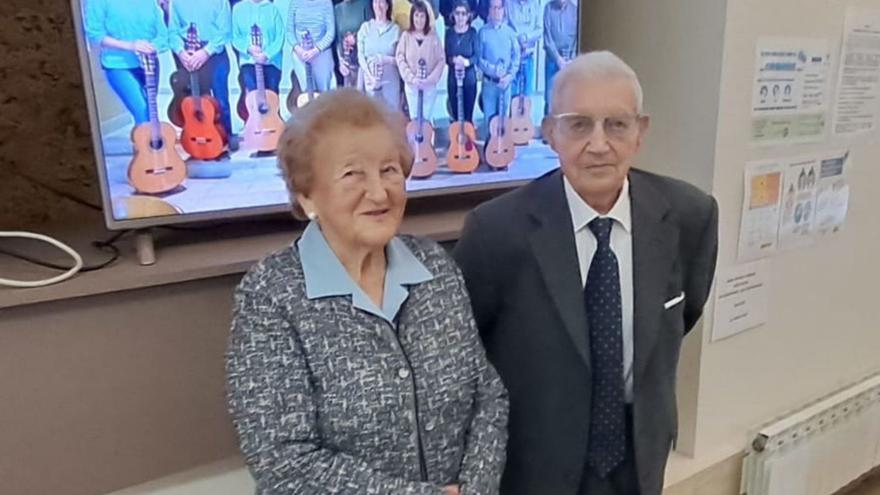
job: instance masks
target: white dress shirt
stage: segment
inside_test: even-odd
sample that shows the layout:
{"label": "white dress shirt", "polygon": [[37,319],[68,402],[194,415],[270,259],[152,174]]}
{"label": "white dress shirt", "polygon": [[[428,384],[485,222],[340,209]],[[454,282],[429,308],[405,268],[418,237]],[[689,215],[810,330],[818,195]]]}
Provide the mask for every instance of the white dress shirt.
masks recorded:
{"label": "white dress shirt", "polygon": [[601,215],[585,202],[574,189],[567,178],[563,177],[565,193],[572,220],[582,286],[586,285],[587,274],[593,257],[597,248],[597,240],[587,225],[596,217],[607,217],[613,220],[610,244],[618,262],[620,282],[622,311],[623,365],[625,389],[625,399],[628,404],[633,402],[633,298],[632,236],[631,209],[628,178],[626,179],[618,199],[607,215]]}

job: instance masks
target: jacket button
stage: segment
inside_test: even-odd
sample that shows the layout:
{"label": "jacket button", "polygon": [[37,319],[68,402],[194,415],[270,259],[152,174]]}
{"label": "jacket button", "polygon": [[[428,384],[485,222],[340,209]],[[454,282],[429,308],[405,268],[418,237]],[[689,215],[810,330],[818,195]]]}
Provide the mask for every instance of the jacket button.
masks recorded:
{"label": "jacket button", "polygon": [[398,372],[398,376],[402,379],[406,379],[410,376],[410,372],[408,369],[404,368],[400,368]]}
{"label": "jacket button", "polygon": [[431,432],[432,431],[436,428],[436,424],[432,421],[429,421],[426,426],[425,429],[427,432]]}

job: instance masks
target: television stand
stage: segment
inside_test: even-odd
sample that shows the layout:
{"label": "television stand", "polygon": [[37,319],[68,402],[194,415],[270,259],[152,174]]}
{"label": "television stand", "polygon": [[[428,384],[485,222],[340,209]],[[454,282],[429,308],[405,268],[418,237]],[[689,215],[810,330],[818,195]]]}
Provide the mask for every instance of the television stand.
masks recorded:
{"label": "television stand", "polygon": [[143,266],[153,265],[156,261],[153,235],[151,229],[144,229],[135,231],[135,249],[139,264]]}

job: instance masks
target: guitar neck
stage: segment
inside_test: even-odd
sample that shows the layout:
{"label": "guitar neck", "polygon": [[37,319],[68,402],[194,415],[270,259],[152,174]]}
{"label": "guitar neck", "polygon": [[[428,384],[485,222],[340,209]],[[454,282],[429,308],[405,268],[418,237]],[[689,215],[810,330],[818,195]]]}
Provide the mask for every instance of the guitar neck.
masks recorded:
{"label": "guitar neck", "polygon": [[314,85],[314,76],[312,67],[310,63],[306,63],[306,89],[307,93],[311,94],[314,90],[313,91]]}
{"label": "guitar neck", "polygon": [[152,72],[145,75],[149,114],[150,121],[151,139],[154,144],[158,144],[161,139],[161,132],[157,104],[157,80],[155,73]]}
{"label": "guitar neck", "polygon": [[419,138],[421,138],[423,130],[423,91],[419,89],[418,94],[418,104],[417,113],[418,125],[419,131],[418,129]]}
{"label": "guitar neck", "polygon": [[201,92],[200,87],[199,76],[198,72],[194,71],[189,73],[190,79],[191,94],[194,100],[194,104],[197,111],[201,111]]}
{"label": "guitar neck", "polygon": [[255,63],[255,71],[257,86],[258,95],[258,99],[261,103],[265,102],[266,97],[266,93],[264,72],[263,65],[259,63]]}
{"label": "guitar neck", "polygon": [[464,95],[463,89],[463,85],[460,81],[457,86],[457,107],[458,119],[459,123],[463,125],[464,121],[464,105],[463,101]]}

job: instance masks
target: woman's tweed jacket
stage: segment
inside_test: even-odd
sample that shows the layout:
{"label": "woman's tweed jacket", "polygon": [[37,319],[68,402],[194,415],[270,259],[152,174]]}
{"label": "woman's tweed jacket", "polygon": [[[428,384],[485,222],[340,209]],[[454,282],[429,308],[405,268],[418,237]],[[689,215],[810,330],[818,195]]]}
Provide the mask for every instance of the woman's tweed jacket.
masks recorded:
{"label": "woman's tweed jacket", "polygon": [[488,362],[478,336],[461,272],[442,247],[429,240],[400,236],[416,257],[435,278],[409,287],[409,296],[396,318],[396,329],[386,320],[353,307],[350,295],[307,299],[303,271],[295,244],[264,259],[245,276],[236,291],[234,315],[227,359],[228,401],[240,439],[241,449],[257,485],[257,492],[265,495],[294,494],[443,494],[442,485],[459,483],[463,494],[497,494],[505,458],[508,397],[499,376]]}

